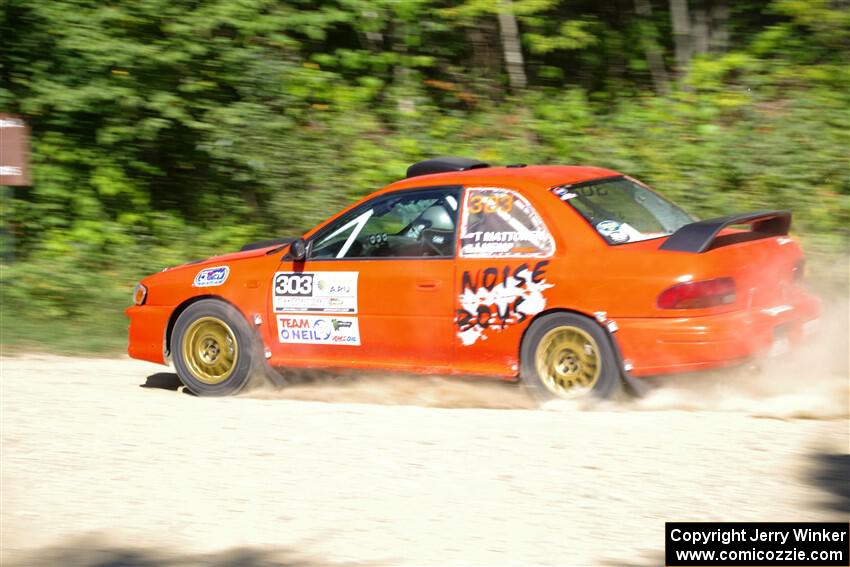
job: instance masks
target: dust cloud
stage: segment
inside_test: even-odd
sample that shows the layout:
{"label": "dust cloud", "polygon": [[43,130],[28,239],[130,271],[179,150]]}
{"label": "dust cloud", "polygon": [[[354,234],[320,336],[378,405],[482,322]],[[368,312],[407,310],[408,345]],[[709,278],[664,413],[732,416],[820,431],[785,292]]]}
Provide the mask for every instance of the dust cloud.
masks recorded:
{"label": "dust cloud", "polygon": [[837,297],[825,302],[824,313],[817,332],[788,353],[751,364],[704,372],[637,379],[640,396],[624,396],[612,401],[581,397],[569,400],[554,400],[541,405],[521,384],[497,379],[371,372],[331,371],[288,371],[282,374],[287,386],[253,388],[241,395],[253,398],[306,400],[323,402],[404,405],[449,408],[532,409],[540,407],[549,411],[714,411],[744,413],[750,416],[781,419],[846,419],[850,413],[850,372],[848,365],[848,303],[847,297]]}
{"label": "dust cloud", "polygon": [[790,352],[776,357],[762,360],[758,364],[688,375],[672,376],[647,380],[649,391],[631,404],[632,409],[643,410],[735,411],[758,417],[785,419],[846,419],[850,413],[850,365],[848,361],[848,300],[846,296],[832,298],[824,302],[824,309],[818,330]]}
{"label": "dust cloud", "polygon": [[379,372],[328,371],[296,371],[288,370],[282,372],[282,377],[288,384],[282,387],[265,386],[248,390],[242,396],[264,399],[285,399],[340,403],[353,403],[451,408],[534,409],[538,404],[519,383],[502,381],[497,378],[476,378],[435,375],[420,375]]}

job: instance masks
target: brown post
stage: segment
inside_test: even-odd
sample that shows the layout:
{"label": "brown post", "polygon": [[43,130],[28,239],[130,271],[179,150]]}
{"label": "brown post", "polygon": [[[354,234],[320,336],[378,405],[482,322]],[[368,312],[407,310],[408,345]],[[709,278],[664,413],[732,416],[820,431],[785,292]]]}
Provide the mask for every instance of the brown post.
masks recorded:
{"label": "brown post", "polygon": [[30,131],[28,125],[21,117],[9,114],[0,113],[0,186],[24,186],[31,185],[29,162],[29,143]]}

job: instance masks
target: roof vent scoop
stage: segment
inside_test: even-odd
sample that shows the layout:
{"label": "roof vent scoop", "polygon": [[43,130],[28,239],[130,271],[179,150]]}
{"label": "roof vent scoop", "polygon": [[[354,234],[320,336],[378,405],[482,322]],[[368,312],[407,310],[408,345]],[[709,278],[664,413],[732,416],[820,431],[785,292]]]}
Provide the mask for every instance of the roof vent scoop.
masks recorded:
{"label": "roof vent scoop", "polygon": [[457,157],[438,157],[413,164],[407,170],[407,178],[431,174],[459,171],[463,171],[480,168],[485,168],[491,166],[487,163],[479,160]]}

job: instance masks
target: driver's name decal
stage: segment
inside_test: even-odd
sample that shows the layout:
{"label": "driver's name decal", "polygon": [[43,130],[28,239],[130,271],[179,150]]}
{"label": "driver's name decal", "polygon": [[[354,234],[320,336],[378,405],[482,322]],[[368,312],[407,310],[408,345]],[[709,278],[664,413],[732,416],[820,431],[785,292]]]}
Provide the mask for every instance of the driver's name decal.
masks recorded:
{"label": "driver's name decal", "polygon": [[273,310],[279,313],[329,313],[352,314],[357,313],[357,292],[358,272],[277,272],[274,276],[272,287]]}
{"label": "driver's name decal", "polygon": [[460,244],[460,256],[468,258],[548,257],[554,253],[554,242],[542,220],[532,206],[520,195],[509,189],[480,187],[468,189],[466,204],[461,225]]}

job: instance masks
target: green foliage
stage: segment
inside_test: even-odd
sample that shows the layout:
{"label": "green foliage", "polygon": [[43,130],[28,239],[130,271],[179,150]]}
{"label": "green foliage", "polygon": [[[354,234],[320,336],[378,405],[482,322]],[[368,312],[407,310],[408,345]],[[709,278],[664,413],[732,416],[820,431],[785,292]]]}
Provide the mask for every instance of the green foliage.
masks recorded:
{"label": "green foliage", "polygon": [[633,5],[579,0],[512,0],[511,10],[518,20],[529,86],[520,96],[508,96],[497,14],[506,2],[418,0],[206,0],[189,5],[162,0],[110,2],[6,0],[0,9],[0,111],[24,115],[32,127],[33,186],[3,196],[2,337],[4,344],[39,336],[39,328],[74,337],[73,328],[98,328],[96,344],[124,346],[122,310],[138,277],[166,266],[235,249],[250,240],[299,234],[348,203],[402,176],[408,164],[431,155],[471,155],[496,163],[584,163],[610,167],[640,178],[702,217],[755,208],[790,208],[795,213],[795,227],[815,264],[847,251],[850,202],[847,156],[850,127],[849,13],[827,1],[765,0],[734,4],[728,25],[729,48],[697,56],[668,96],[653,95],[644,46],[657,46],[667,67],[674,63],[668,5],[651,2],[651,17],[637,18]]}

